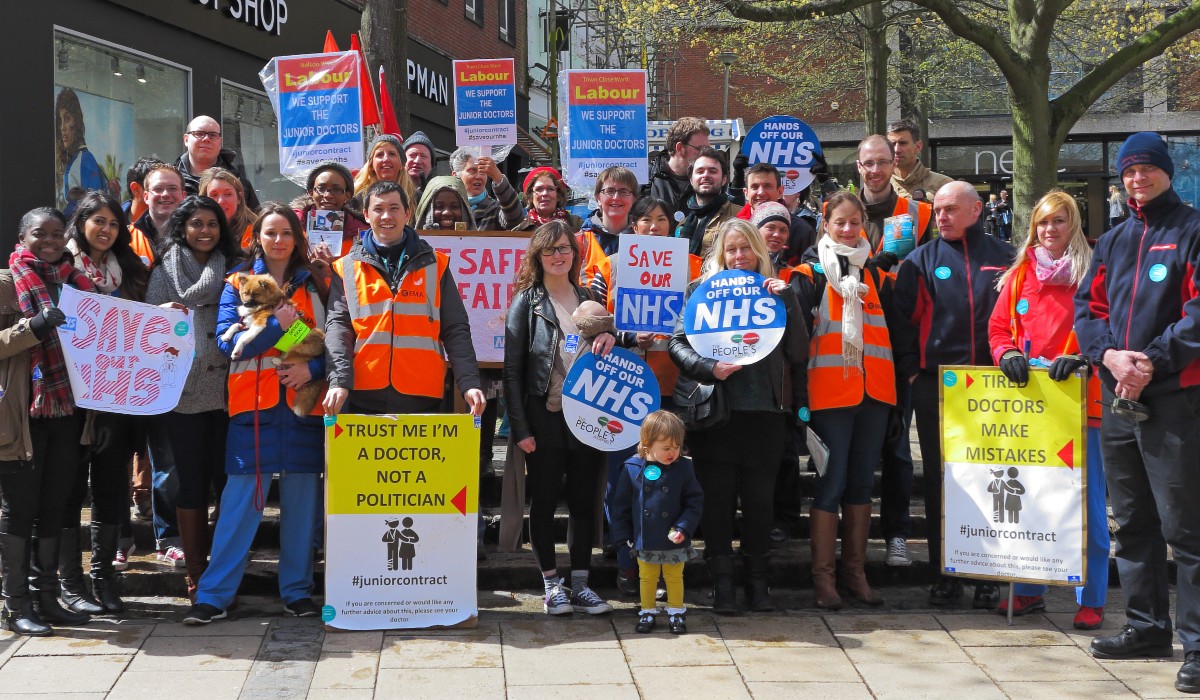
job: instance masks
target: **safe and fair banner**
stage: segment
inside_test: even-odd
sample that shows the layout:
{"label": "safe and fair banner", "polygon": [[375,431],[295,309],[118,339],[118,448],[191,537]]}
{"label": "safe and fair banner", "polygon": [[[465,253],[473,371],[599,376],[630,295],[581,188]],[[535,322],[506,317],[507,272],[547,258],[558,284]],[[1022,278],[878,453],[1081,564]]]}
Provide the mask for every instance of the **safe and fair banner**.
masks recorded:
{"label": "safe and fair banner", "polygon": [[1077,374],[1060,383],[1052,381],[1045,370],[1033,369],[1025,388],[1009,382],[998,368],[945,366],[940,375],[943,475],[943,523],[929,523],[930,527],[943,527],[942,568],[947,575],[1055,585],[1081,585],[1086,581],[1085,560],[1086,418],[1085,379]]}

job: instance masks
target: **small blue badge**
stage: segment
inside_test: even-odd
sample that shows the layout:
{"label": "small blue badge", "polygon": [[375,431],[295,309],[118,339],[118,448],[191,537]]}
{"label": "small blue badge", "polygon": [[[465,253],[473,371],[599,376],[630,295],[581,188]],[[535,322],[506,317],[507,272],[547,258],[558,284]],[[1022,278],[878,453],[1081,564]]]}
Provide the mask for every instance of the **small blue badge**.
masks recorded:
{"label": "small blue badge", "polygon": [[807,407],[803,407],[798,410],[797,415],[799,419],[805,422],[809,422],[811,417],[811,410]]}
{"label": "small blue badge", "polygon": [[823,265],[820,263],[812,263],[812,269],[816,272],[820,274],[824,273]]}
{"label": "small blue badge", "polygon": [[576,334],[568,334],[565,338],[565,351],[568,353],[573,353],[577,352],[580,336]]}
{"label": "small blue badge", "polygon": [[336,612],[335,608],[331,605],[325,605],[322,609],[322,613],[321,617],[324,622],[329,622],[333,620],[336,616]]}
{"label": "small blue badge", "polygon": [[41,380],[43,375],[41,370],[39,366],[35,366],[32,371],[32,379],[36,381],[37,380]]}
{"label": "small blue badge", "polygon": [[949,279],[951,276],[951,271],[948,267],[944,266],[940,266],[934,270],[934,273],[937,278],[943,280]]}
{"label": "small blue badge", "polygon": [[661,469],[657,466],[652,464],[646,466],[643,471],[644,478],[649,481],[657,481],[661,476]]}
{"label": "small blue badge", "polygon": [[1029,310],[1030,305],[1028,299],[1021,299],[1016,306],[1016,310],[1018,314],[1023,315],[1027,314]]}
{"label": "small blue badge", "polygon": [[950,371],[945,371],[943,374],[943,384],[947,387],[952,387],[956,385],[957,381],[957,376],[954,372]]}
{"label": "small blue badge", "polygon": [[336,426],[337,419],[337,415],[327,415],[322,418],[325,428]]}
{"label": "small blue badge", "polygon": [[1167,269],[1165,265],[1161,264],[1156,264],[1149,268],[1148,276],[1150,280],[1156,282],[1161,282],[1167,278]]}
{"label": "small blue badge", "polygon": [[481,416],[475,415],[473,418],[474,428],[481,429]]}

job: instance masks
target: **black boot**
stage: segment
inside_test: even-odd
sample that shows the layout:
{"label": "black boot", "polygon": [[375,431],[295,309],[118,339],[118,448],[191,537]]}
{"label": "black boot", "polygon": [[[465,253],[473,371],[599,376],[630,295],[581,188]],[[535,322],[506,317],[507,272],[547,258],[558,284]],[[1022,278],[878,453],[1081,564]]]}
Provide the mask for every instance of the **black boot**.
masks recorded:
{"label": "black boot", "polygon": [[736,603],[736,595],[733,577],[734,559],[732,555],[710,557],[707,561],[713,583],[713,596],[712,609],[714,613],[725,615],[735,615],[739,612]]}
{"label": "black boot", "polygon": [[744,555],[746,577],[744,582],[748,609],[753,612],[769,612],[774,611],[775,607],[771,599],[768,585],[769,571],[769,555]]}
{"label": "black boot", "polygon": [[0,571],[3,577],[3,590],[4,602],[3,613],[0,617],[0,626],[17,634],[31,636],[50,636],[54,630],[40,622],[34,612],[28,586],[28,538],[7,534],[0,534]]}
{"label": "black boot", "polygon": [[91,620],[89,615],[72,611],[61,606],[59,599],[59,582],[56,574],[60,547],[59,537],[36,537],[32,539],[33,546],[31,550],[29,586],[32,594],[34,610],[43,621],[50,624],[73,626],[85,624]]}
{"label": "black boot", "polygon": [[91,574],[93,593],[103,610],[102,614],[119,615],[125,611],[125,606],[120,597],[118,580],[118,576],[112,565],[118,545],[118,526],[114,524],[104,524],[91,522],[92,542]]}
{"label": "black boot", "polygon": [[61,591],[60,599],[64,607],[74,612],[89,615],[101,614],[105,610],[92,596],[87,589],[82,567],[80,538],[81,528],[76,527],[61,529],[60,544],[58,558],[58,572]]}

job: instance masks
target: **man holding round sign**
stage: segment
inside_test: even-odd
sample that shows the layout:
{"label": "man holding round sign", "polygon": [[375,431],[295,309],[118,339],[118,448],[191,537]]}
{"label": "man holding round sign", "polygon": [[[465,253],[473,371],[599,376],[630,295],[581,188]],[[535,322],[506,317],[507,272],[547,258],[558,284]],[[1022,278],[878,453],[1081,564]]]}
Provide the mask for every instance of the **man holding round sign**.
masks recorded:
{"label": "man holding round sign", "polygon": [[785,375],[790,369],[793,380],[803,377],[809,339],[793,289],[775,277],[765,242],[751,223],[736,218],[721,225],[700,281],[690,285],[684,316],[678,322],[668,350],[681,373],[677,395],[700,382],[715,385],[729,411],[724,421],[702,428],[689,425],[688,443],[705,496],[702,528],[705,535],[705,556],[714,580],[713,610],[720,614],[737,614],[733,577],[733,528],[735,508],[740,498],[742,511],[741,550],[745,558],[747,604],[751,611],[773,610],[767,583],[775,478],[795,405],[792,395],[785,393]]}

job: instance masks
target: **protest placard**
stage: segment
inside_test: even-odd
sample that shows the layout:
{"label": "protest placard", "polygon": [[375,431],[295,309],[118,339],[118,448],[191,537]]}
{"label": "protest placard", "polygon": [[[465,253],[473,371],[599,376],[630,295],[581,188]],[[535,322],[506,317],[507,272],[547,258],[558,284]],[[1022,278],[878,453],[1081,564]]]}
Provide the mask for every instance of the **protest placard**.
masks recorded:
{"label": "protest placard", "polygon": [[420,232],[421,237],[436,250],[450,256],[450,270],[467,309],[477,361],[481,363],[503,363],[505,316],[512,299],[515,277],[528,246],[529,232],[499,231],[483,231],[463,232],[453,235],[433,230]]}
{"label": "protest placard", "polygon": [[471,415],[344,415],[326,418],[326,541],[325,605],[321,615],[328,627],[345,630],[365,630],[474,625],[478,614],[476,590],[476,533],[478,518],[478,466],[479,432]]}
{"label": "protest placard", "polygon": [[455,123],[456,145],[460,146],[516,144],[517,138],[516,98],[514,59],[457,60],[453,61],[455,92]]}
{"label": "protest placard", "polygon": [[278,119],[280,173],[302,186],[306,177],[313,167],[324,161],[336,161],[354,172],[363,166],[361,87],[360,61],[356,52],[312,54],[274,58],[259,74],[275,109]]}
{"label": "protest placard", "polygon": [[309,217],[307,235],[310,254],[314,254],[322,244],[336,257],[341,255],[342,242],[345,219],[345,213],[341,211],[325,210],[314,210]]}
{"label": "protest placard", "polygon": [[814,129],[796,117],[777,115],[762,120],[749,129],[739,151],[747,155],[750,164],[768,163],[780,170],[784,194],[797,194],[811,183],[814,177],[810,170],[814,160],[813,155],[823,153]]}
{"label": "protest placard", "polygon": [[601,357],[588,352],[578,357],[569,370],[562,391],[563,413],[571,432],[584,444],[603,451],[619,451],[637,444],[642,420],[660,406],[660,389],[654,373],[642,359],[625,349],[615,347],[606,355]]}
{"label": "protest placard", "polygon": [[690,345],[701,356],[738,365],[750,365],[766,357],[782,339],[786,323],[786,308],[780,298],[766,289],[764,285],[766,278],[754,272],[739,270],[722,270],[698,285],[687,300],[684,312],[684,330]]}
{"label": "protest placard", "polygon": [[1044,584],[1081,585],[1086,582],[1085,558],[1086,420],[1085,383],[1078,375],[1061,382],[1052,381],[1045,370],[1031,369],[1029,383],[1023,388],[1008,381],[999,369],[988,367],[944,366],[941,372],[941,411],[944,487],[943,572],[950,575]]}
{"label": "protest placard", "polygon": [[132,415],[158,415],[174,409],[178,403],[194,357],[194,329],[190,313],[122,299],[115,296],[83,292],[65,285],[60,296],[59,307],[68,319],[58,330],[76,407]]}
{"label": "protest placard", "polygon": [[619,331],[671,334],[682,310],[689,270],[688,239],[661,236],[620,236],[617,258],[613,268],[615,326]]}
{"label": "protest placard", "polygon": [[567,115],[560,130],[559,145],[564,175],[569,186],[578,191],[591,191],[600,172],[607,167],[622,166],[630,169],[641,183],[648,182],[646,70],[576,70],[561,71],[559,79],[560,115]]}

